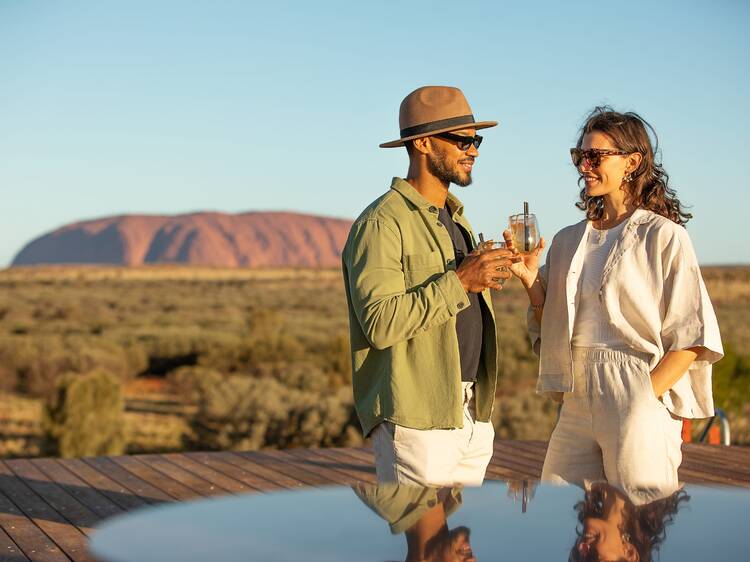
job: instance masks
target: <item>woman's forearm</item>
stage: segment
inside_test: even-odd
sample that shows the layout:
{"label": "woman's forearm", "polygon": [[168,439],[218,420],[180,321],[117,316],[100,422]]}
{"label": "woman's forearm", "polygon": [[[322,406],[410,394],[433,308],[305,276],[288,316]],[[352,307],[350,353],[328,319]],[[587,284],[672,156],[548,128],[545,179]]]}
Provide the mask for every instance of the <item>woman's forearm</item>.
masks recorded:
{"label": "woman's forearm", "polygon": [[701,349],[700,347],[696,347],[687,349],[667,352],[660,362],[651,373],[651,381],[654,393],[658,397],[671,389],[674,385],[687,371]]}
{"label": "woman's forearm", "polygon": [[535,278],[528,283],[526,282],[523,283],[529,297],[529,301],[537,321],[541,324],[543,308],[546,296],[545,291],[542,285],[541,279],[537,271]]}

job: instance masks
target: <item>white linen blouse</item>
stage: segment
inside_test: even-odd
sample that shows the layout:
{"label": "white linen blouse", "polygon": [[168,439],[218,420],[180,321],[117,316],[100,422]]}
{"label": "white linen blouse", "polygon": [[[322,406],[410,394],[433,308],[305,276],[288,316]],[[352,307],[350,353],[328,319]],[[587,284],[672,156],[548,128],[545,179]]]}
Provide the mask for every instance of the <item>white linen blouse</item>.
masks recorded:
{"label": "white linen blouse", "polygon": [[[718,324],[697,261],[690,239],[685,228],[649,210],[637,209],[629,218],[608,256],[603,272],[599,295],[607,321],[629,348],[649,354],[650,370],[654,369],[668,351],[697,347],[703,348],[689,369],[661,399],[670,411],[679,417],[692,418],[711,417],[714,413],[711,383],[711,364],[724,357]],[[527,316],[529,333],[533,348],[540,356],[537,392],[572,392],[573,382],[571,337],[576,313],[576,294],[585,252],[587,219],[561,230],[555,236],[548,250],[545,265],[540,268],[540,277],[547,293],[540,326],[530,308]]]}

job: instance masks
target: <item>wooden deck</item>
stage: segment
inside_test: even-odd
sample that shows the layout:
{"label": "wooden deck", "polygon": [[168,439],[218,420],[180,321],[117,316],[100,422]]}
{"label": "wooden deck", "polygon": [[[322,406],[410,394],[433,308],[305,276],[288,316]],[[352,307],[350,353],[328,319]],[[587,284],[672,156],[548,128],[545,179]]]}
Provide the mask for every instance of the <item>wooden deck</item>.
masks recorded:
{"label": "wooden deck", "polygon": [[[82,561],[93,560],[86,548],[87,538],[96,524],[103,519],[144,505],[185,500],[220,494],[265,492],[284,489],[375,481],[371,450],[364,449],[294,449],[285,451],[198,453],[108,457],[77,459],[23,459],[0,461],[0,561]],[[680,479],[690,483],[727,484],[750,488],[750,448],[713,446],[689,444],[684,446],[684,457]],[[535,479],[539,477],[547,443],[532,441],[496,441],[494,456],[487,473],[489,479]]]}

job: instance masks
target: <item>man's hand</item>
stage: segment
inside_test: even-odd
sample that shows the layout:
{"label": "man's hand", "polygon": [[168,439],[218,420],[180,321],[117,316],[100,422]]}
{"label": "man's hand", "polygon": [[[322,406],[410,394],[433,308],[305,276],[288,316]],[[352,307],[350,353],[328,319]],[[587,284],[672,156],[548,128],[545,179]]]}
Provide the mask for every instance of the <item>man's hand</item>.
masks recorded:
{"label": "man's hand", "polygon": [[465,257],[456,272],[463,287],[466,292],[478,293],[488,288],[499,290],[503,289],[498,280],[510,278],[511,274],[509,270],[500,271],[499,268],[509,268],[512,263],[513,252],[507,249],[492,249],[481,252],[475,251]]}

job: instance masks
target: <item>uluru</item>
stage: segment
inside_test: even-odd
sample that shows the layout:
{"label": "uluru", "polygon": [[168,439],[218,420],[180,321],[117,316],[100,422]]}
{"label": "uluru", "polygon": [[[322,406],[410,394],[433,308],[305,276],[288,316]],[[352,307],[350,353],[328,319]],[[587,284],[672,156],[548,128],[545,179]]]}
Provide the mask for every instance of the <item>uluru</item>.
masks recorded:
{"label": "uluru", "polygon": [[171,216],[157,215],[123,215],[78,222],[64,226],[30,241],[14,258],[12,266],[52,264],[109,264],[131,266],[154,264],[179,264],[221,267],[256,267],[260,268],[293,267],[327,268],[339,266],[342,249],[351,226],[352,220],[325,217],[289,212],[250,212],[235,214],[212,212],[198,212]]}

